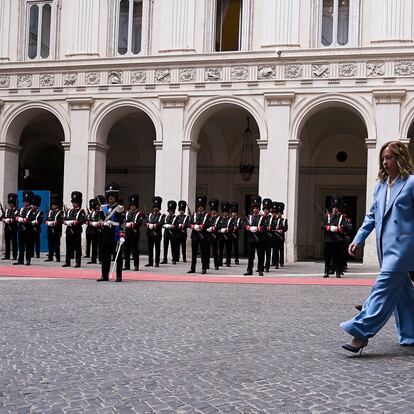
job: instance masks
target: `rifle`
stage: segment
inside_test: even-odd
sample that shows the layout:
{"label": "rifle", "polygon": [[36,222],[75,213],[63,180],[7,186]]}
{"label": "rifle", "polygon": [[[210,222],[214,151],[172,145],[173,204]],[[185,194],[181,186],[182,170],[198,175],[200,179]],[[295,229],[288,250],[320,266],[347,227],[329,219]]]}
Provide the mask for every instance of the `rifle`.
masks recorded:
{"label": "rifle", "polygon": [[315,204],[318,209],[320,212],[322,216],[323,217],[324,217],[329,213],[327,209],[325,207],[325,211],[323,211],[319,204],[315,201]]}

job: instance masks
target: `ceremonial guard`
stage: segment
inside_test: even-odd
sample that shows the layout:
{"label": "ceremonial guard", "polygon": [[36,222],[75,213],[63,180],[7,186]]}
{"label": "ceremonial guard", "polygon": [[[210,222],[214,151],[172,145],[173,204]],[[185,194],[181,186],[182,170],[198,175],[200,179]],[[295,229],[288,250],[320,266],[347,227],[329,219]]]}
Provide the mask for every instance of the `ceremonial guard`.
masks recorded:
{"label": "ceremonial guard", "polygon": [[263,228],[261,235],[262,242],[265,254],[265,260],[264,269],[268,274],[270,267],[271,261],[271,257],[273,242],[273,218],[270,212],[272,205],[272,200],[266,197],[263,201],[263,206],[262,208],[263,212],[263,216],[261,225]]}
{"label": "ceremonial guard", "polygon": [[44,213],[40,210],[41,202],[41,196],[37,195],[33,195],[33,203],[32,208],[35,213],[35,219],[33,222],[33,253],[32,257],[34,257],[34,253],[36,254],[36,258],[40,258],[40,247],[41,249],[40,242],[41,226],[44,221]]}
{"label": "ceremonial guard", "polygon": [[18,258],[17,262],[12,263],[15,265],[24,265],[24,258],[26,255],[26,265],[30,265],[32,255],[33,251],[33,223],[36,215],[32,208],[33,196],[33,191],[27,191],[23,193],[23,206],[17,211],[16,216],[16,220],[18,223],[18,250],[19,248]]}
{"label": "ceremonial guard", "polygon": [[244,226],[243,220],[239,216],[239,207],[237,202],[233,202],[231,205],[231,221],[230,226],[232,229],[230,241],[231,241],[232,248],[234,252],[234,261],[237,266],[239,263],[239,247],[240,231]]}
{"label": "ceremonial guard", "polygon": [[45,222],[48,227],[47,229],[48,245],[49,252],[48,253],[48,257],[45,262],[53,261],[53,257],[56,256],[56,262],[60,262],[60,250],[62,230],[62,226],[64,217],[63,212],[61,208],[61,202],[58,196],[52,196],[51,199],[50,209]]}
{"label": "ceremonial guard", "polygon": [[[218,233],[218,228],[217,226],[220,219],[220,215],[218,214],[219,204],[219,200],[214,199],[209,201],[210,213],[210,225],[207,230],[209,234],[209,240],[213,257],[214,266],[215,270],[219,270],[219,259],[218,250],[219,246]],[[207,269],[209,269],[210,259],[210,248],[208,249],[209,255],[208,264]]]}
{"label": "ceremonial guard", "polygon": [[181,199],[178,203],[178,213],[176,217],[175,224],[176,229],[173,233],[174,237],[173,248],[173,256],[175,263],[179,262],[180,252],[180,248],[182,252],[183,262],[186,262],[186,255],[187,231],[190,222],[191,216],[186,214],[185,213],[187,206],[187,202]]}
{"label": "ceremonial guard", "polygon": [[201,251],[202,274],[206,274],[209,263],[209,246],[208,233],[207,231],[210,226],[210,219],[205,210],[207,200],[205,196],[198,196],[196,199],[196,211],[192,216],[190,223],[190,226],[192,230],[191,235],[191,246],[192,252],[191,269],[186,273],[195,273],[197,257],[199,246]]}
{"label": "ceremonial guard", "polygon": [[156,196],[152,198],[153,204],[153,211],[149,214],[147,224],[147,232],[146,232],[148,244],[148,249],[149,263],[144,266],[149,267],[154,266],[154,247],[155,249],[155,267],[159,267],[160,259],[160,250],[162,235],[162,228],[164,224],[165,214],[160,213],[162,202],[162,197]]}
{"label": "ceremonial guard", "polygon": [[63,224],[66,224],[66,260],[62,267],[71,267],[71,258],[75,258],[75,267],[77,268],[81,266],[82,249],[81,243],[82,227],[86,220],[86,216],[85,211],[81,208],[82,202],[82,193],[78,191],[73,191],[71,194],[71,198],[72,208],[65,211]]}
{"label": "ceremonial guard", "polygon": [[281,203],[276,203],[277,213],[277,222],[275,232],[274,231],[275,237],[275,249],[273,254],[272,263],[277,270],[280,267],[284,267],[284,258],[285,238],[285,234],[288,230],[288,223],[287,219],[283,218],[284,207],[285,207],[284,203],[280,202]]}
{"label": "ceremonial guard", "polygon": [[223,262],[224,250],[226,251],[226,266],[229,267],[231,266],[231,254],[232,240],[231,242],[233,232],[232,221],[230,214],[230,205],[226,200],[221,203],[221,210],[222,214],[217,225],[219,241],[219,266],[223,266]]}
{"label": "ceremonial guard", "polygon": [[134,266],[134,271],[139,271],[139,250],[140,232],[140,228],[142,225],[145,218],[145,214],[138,211],[139,199],[139,194],[129,194],[129,210],[126,212],[125,223],[126,230],[125,231],[124,258],[124,270],[130,270],[130,265],[131,251],[133,256]]}
{"label": "ceremonial guard", "polygon": [[102,210],[104,218],[100,223],[102,230],[102,247],[101,278],[97,279],[98,282],[109,280],[109,276],[111,264],[111,258],[113,251],[116,251],[115,257],[116,267],[116,282],[122,282],[123,256],[123,244],[125,240],[124,236],[125,236],[123,227],[125,219],[124,214],[124,207],[118,203],[119,198],[120,188],[116,183],[107,184],[105,191],[107,203],[102,206]]}
{"label": "ceremonial guard", "polygon": [[174,242],[174,233],[176,217],[175,212],[177,205],[176,201],[169,200],[167,204],[167,211],[168,213],[165,217],[165,221],[163,225],[164,230],[163,249],[163,259],[162,264],[168,264],[168,250],[170,244],[171,246],[171,250],[173,258],[173,264],[177,263],[173,254],[174,252],[173,244]]}
{"label": "ceremonial guard", "polygon": [[99,202],[97,198],[89,200],[89,212],[87,216],[87,223],[88,225],[86,230],[87,234],[86,240],[90,242],[90,246],[91,247],[87,248],[87,253],[86,257],[90,257],[91,260],[86,264],[96,264],[98,260],[101,264],[102,234],[102,228],[100,224],[104,219],[104,214],[101,209],[101,199],[100,201]]}
{"label": "ceremonial guard", "polygon": [[261,203],[261,196],[253,196],[251,202],[251,214],[247,218],[245,226],[247,232],[248,244],[248,262],[247,271],[243,274],[246,276],[253,274],[253,270],[255,255],[257,250],[258,262],[258,268],[259,276],[263,276],[264,268],[264,259],[265,254],[262,233],[263,229],[262,224],[263,217],[260,213]]}
{"label": "ceremonial guard", "polygon": [[329,277],[329,272],[331,264],[335,272],[337,278],[341,277],[342,262],[341,261],[341,249],[343,246],[344,223],[343,216],[339,213],[339,209],[342,203],[342,199],[334,195],[331,199],[331,205],[332,213],[326,213],[323,220],[321,227],[324,232],[324,243],[325,269],[324,276],[325,278]]}
{"label": "ceremonial guard", "polygon": [[93,228],[91,224],[91,220],[90,219],[92,214],[95,210],[95,207],[96,199],[90,199],[88,205],[89,203],[89,208],[87,209],[86,222],[85,220],[86,227],[85,231],[86,247],[86,253],[84,257],[85,258],[90,258],[91,252],[92,238]]}
{"label": "ceremonial guard", "polygon": [[5,256],[1,260],[10,260],[12,252],[12,256],[13,260],[17,260],[18,249],[17,242],[17,224],[16,220],[17,206],[18,195],[14,193],[9,193],[7,202],[9,207],[4,211],[2,206],[1,209],[1,220],[4,224],[5,242]]}

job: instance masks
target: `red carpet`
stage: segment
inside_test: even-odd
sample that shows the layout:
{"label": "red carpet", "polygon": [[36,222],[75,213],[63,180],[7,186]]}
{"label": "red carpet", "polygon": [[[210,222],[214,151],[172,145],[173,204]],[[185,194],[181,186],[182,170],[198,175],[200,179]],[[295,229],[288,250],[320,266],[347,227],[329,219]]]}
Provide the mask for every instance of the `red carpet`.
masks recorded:
{"label": "red carpet", "polygon": [[[237,275],[232,276],[204,275],[199,274],[183,275],[174,275],[124,271],[123,276],[123,281],[141,281],[164,282],[184,282],[219,283],[254,284],[289,285],[318,285],[351,286],[372,286],[374,281],[372,278],[358,278],[354,276],[337,279],[338,278],[294,277],[268,277],[248,276],[248,277]],[[37,266],[0,266],[0,277],[25,277],[40,278],[79,279],[96,279],[101,276],[98,270],[91,270],[84,268],[79,269],[69,268],[35,267]]]}

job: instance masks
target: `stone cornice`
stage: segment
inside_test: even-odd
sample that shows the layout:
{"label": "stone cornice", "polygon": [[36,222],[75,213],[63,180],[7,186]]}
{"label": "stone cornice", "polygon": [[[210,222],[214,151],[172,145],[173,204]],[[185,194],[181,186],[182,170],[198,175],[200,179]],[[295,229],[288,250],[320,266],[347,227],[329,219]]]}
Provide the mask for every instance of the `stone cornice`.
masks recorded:
{"label": "stone cornice", "polygon": [[93,102],[93,98],[89,97],[80,97],[78,98],[67,98],[66,100],[68,103],[71,110],[89,110]]}
{"label": "stone cornice", "polygon": [[163,108],[184,108],[186,103],[188,99],[188,95],[159,95],[159,98],[162,104]]}
{"label": "stone cornice", "polygon": [[0,142],[0,150],[5,151],[9,150],[10,151],[19,152],[22,148],[22,147],[17,145],[5,142]]}
{"label": "stone cornice", "polygon": [[392,103],[400,103],[404,100],[406,95],[406,91],[404,90],[373,90],[373,95],[377,104]]}

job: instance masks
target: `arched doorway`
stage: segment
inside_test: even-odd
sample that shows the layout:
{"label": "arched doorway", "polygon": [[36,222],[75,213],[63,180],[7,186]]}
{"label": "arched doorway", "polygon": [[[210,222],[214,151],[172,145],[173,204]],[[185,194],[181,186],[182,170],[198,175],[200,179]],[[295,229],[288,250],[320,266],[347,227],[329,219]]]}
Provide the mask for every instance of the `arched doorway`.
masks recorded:
{"label": "arched doorway", "polygon": [[347,212],[353,220],[354,228],[358,228],[361,224],[365,214],[366,190],[367,151],[365,141],[367,135],[367,129],[364,122],[360,116],[348,107],[332,105],[313,113],[307,120],[300,130],[300,137],[302,144],[299,156],[299,175],[297,221],[297,252],[299,260],[318,259],[323,258],[323,233],[320,227],[322,219],[322,212],[330,205],[330,195],[341,195],[347,205]]}
{"label": "arched doorway", "polygon": [[[259,138],[259,131],[256,121],[248,111],[235,105],[227,105],[223,104],[214,107],[201,126],[197,141],[200,147],[197,157],[197,168],[196,193],[206,195],[208,200],[215,198],[221,201],[237,202],[239,206],[239,213],[243,216],[249,213],[250,196],[258,193],[259,175],[259,148],[256,142]],[[244,136],[249,125],[251,133],[252,155],[254,170],[249,180],[243,179],[239,166]]]}
{"label": "arched doorway", "polygon": [[140,197],[140,208],[148,211],[152,205],[152,198],[154,194],[155,178],[155,148],[153,142],[156,137],[154,125],[148,115],[142,111],[135,108],[129,108],[126,114],[122,114],[113,123],[109,130],[106,141],[109,148],[106,161],[106,182],[115,182],[119,184],[121,188],[121,195],[126,203],[130,193],[138,193]]}
{"label": "arched doorway", "polygon": [[50,191],[51,194],[57,194],[62,195],[63,189],[64,157],[64,151],[61,144],[64,139],[64,132],[62,126],[57,118],[52,114],[46,111],[41,111],[41,113],[35,116],[24,126],[20,136],[19,144],[21,149],[19,156],[18,183],[18,189],[43,190]]}
{"label": "arched doorway", "polygon": [[408,131],[407,138],[409,141],[408,146],[411,157],[414,160],[414,121],[413,121]]}

